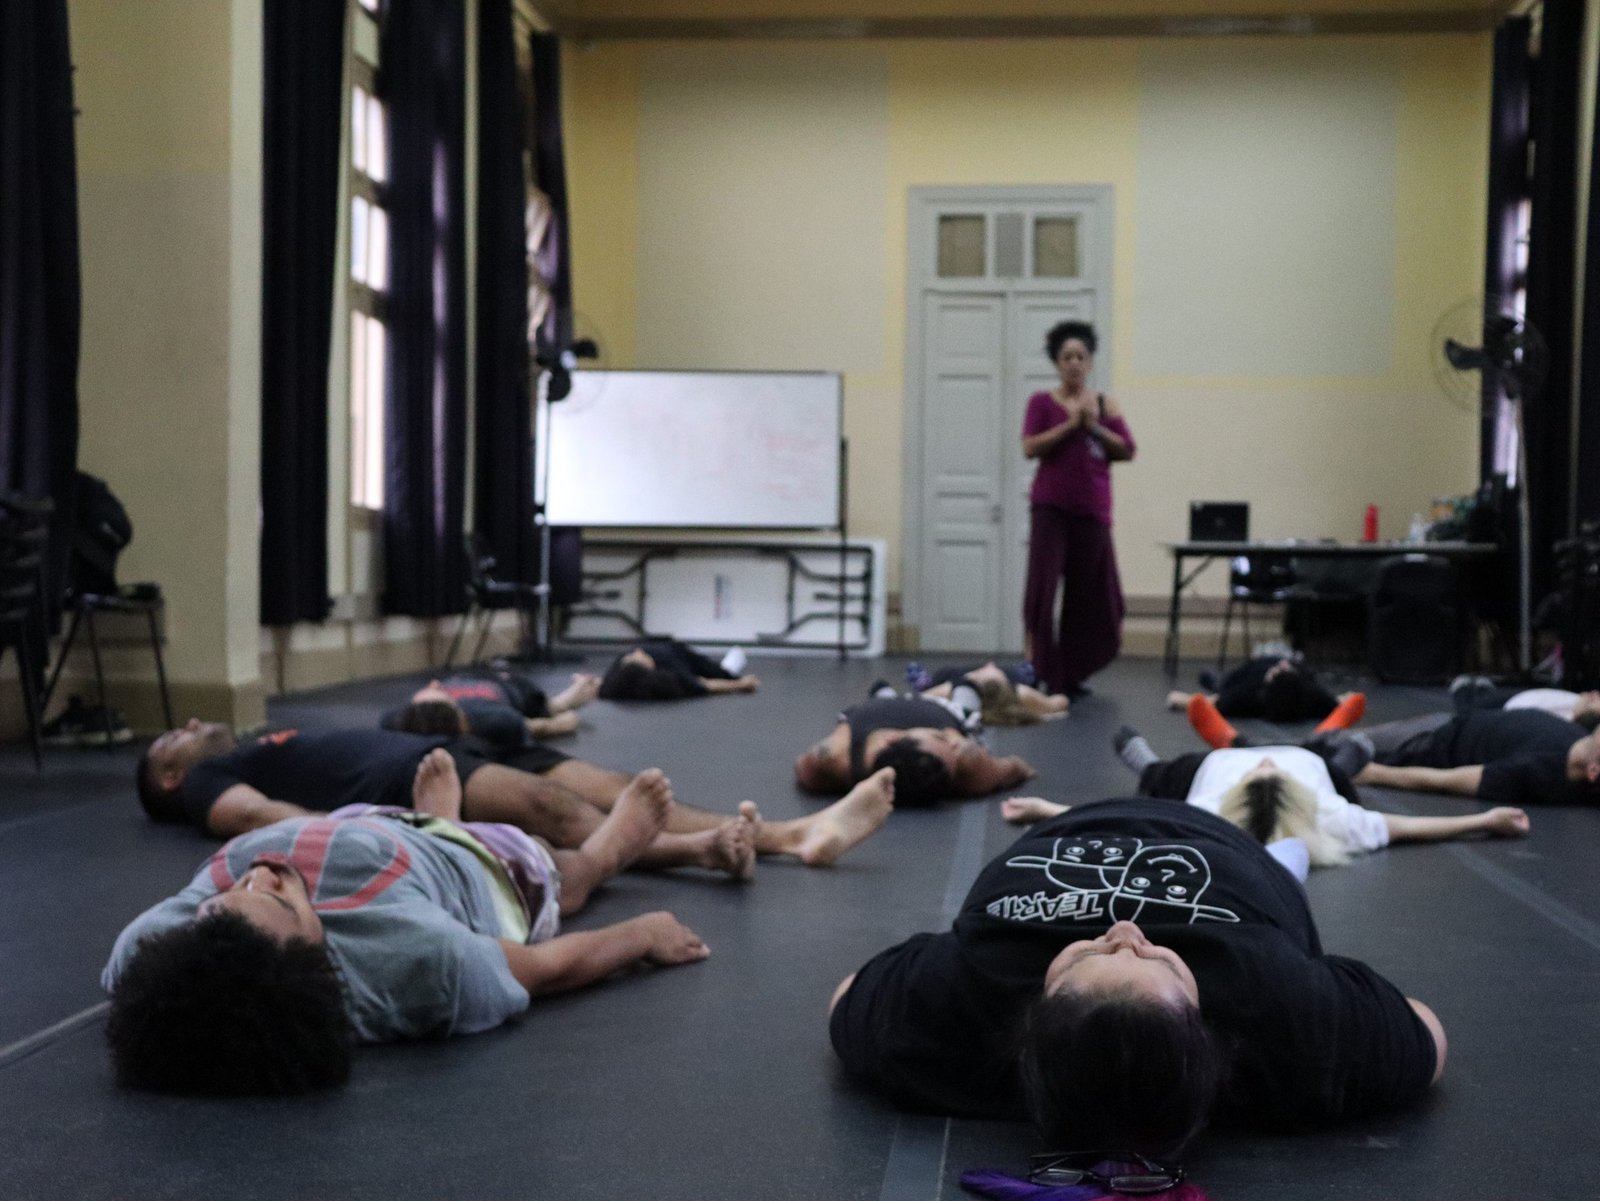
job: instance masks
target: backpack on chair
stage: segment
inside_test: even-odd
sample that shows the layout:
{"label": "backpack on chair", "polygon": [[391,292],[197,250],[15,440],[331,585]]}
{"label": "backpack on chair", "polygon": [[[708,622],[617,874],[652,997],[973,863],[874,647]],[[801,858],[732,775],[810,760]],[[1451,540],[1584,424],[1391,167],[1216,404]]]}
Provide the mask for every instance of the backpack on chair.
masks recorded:
{"label": "backpack on chair", "polygon": [[80,470],[76,480],[76,505],[67,578],[70,590],[77,594],[117,595],[118,589],[115,573],[117,558],[132,539],[133,531],[126,509],[102,479]]}

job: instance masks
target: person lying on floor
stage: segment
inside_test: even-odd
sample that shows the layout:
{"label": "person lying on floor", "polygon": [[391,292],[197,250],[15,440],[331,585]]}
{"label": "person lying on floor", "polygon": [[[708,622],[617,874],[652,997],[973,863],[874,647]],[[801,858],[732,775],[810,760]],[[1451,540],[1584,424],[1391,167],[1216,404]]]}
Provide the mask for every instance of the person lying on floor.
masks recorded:
{"label": "person lying on floor", "polygon": [[[1600,735],[1538,709],[1472,711],[1463,715],[1435,713],[1354,730],[1335,731],[1306,746],[1345,766],[1357,784],[1450,794],[1479,799],[1498,805],[1600,804]],[[1197,702],[1190,707],[1190,722],[1212,746],[1245,746],[1251,743],[1218,714]],[[1357,770],[1354,763],[1368,761]]]}
{"label": "person lying on floor", "polygon": [[[135,768],[139,797],[147,813],[156,820],[186,822],[217,837],[229,837],[288,817],[331,811],[350,804],[409,805],[411,780],[421,759],[435,748],[445,748],[453,759],[464,788],[464,813],[469,821],[508,823],[564,849],[578,847],[593,832],[635,778],[539,746],[498,761],[491,760],[482,744],[469,737],[426,737],[379,729],[354,729],[311,734],[283,731],[241,744],[225,725],[193,721],[156,739]],[[892,807],[892,780],[873,776],[835,805],[800,819],[765,822],[753,801],[743,801],[733,817],[671,801],[662,830],[638,862],[647,867],[698,866],[748,879],[757,854],[791,855],[814,867],[830,864],[881,826]]]}
{"label": "person lying on floor", "polygon": [[647,641],[619,655],[602,677],[599,695],[606,700],[670,700],[716,694],[746,693],[758,690],[759,678],[752,674],[740,675],[683,643],[668,639]]}
{"label": "person lying on floor", "polygon": [[1479,710],[1500,710],[1539,709],[1593,731],[1600,726],[1600,691],[1575,692],[1565,689],[1542,687],[1530,688],[1508,685],[1498,685],[1486,676],[1461,676],[1452,681],[1450,689],[1454,712],[1459,715]]}
{"label": "person lying on floor", "polygon": [[1033,687],[1033,670],[1027,663],[1005,668],[991,660],[979,665],[941,668],[929,674],[914,663],[907,668],[907,683],[920,695],[931,698],[953,700],[967,709],[980,712],[984,725],[1024,725],[1065,716],[1071,704],[1066,696],[1048,694]]}
{"label": "person lying on floor", "polygon": [[1205,693],[1168,692],[1167,708],[1184,710],[1196,695],[1205,696],[1225,717],[1259,718],[1274,722],[1320,721],[1319,730],[1349,727],[1359,721],[1365,710],[1365,695],[1359,692],[1346,692],[1336,697],[1322,685],[1313,671],[1289,656],[1260,655],[1238,665],[1218,682],[1214,672],[1202,672],[1200,682]]}
{"label": "person lying on floor", "polygon": [[1312,1129],[1400,1109],[1418,1102],[1444,1069],[1447,1040],[1438,1017],[1363,962],[1324,953],[1302,888],[1251,835],[1199,808],[1146,798],[1081,804],[1034,827],[983,868],[949,931],[916,935],[872,959],[834,991],[830,1021],[831,1045],[850,1074],[905,1109],[984,1119],[1031,1118],[1045,1147],[1127,1150],[1159,1159],[1177,1155],[1214,1116],[1264,1130]]}
{"label": "person lying on floor", "polygon": [[594,700],[599,692],[599,677],[575,672],[567,689],[549,698],[531,676],[504,665],[497,664],[432,680],[413,694],[408,705],[386,712],[378,723],[384,728],[425,735],[471,733],[499,752],[522,749],[538,739],[573,733],[579,728],[578,709]]}
{"label": "person lying on floor", "polygon": [[831,733],[795,760],[796,782],[806,792],[828,795],[840,793],[885,767],[895,769],[896,803],[902,806],[926,806],[951,797],[976,797],[1015,786],[1038,773],[1018,756],[995,757],[968,729],[969,717],[953,704],[925,698],[897,696],[884,685],[887,695],[876,695],[843,711]]}
{"label": "person lying on floor", "polygon": [[[1471,815],[1432,817],[1392,814],[1366,808],[1349,776],[1308,749],[1286,745],[1213,750],[1162,760],[1144,737],[1129,727],[1122,727],[1113,741],[1119,757],[1137,776],[1140,796],[1181,801],[1219,815],[1269,846],[1284,838],[1300,840],[1311,866],[1337,866],[1353,855],[1374,851],[1397,842],[1434,842],[1478,834],[1516,838],[1527,834],[1530,820],[1520,808],[1502,807]],[[1025,825],[1067,812],[1068,806],[1039,797],[1016,797],[1001,803],[1007,821]],[[1287,848],[1278,856],[1302,880],[1305,874],[1293,860],[1299,852]]]}
{"label": "person lying on floor", "polygon": [[593,931],[559,935],[560,920],[581,908],[593,890],[645,852],[671,807],[670,790],[660,773],[643,774],[578,848],[558,850],[508,825],[461,821],[462,788],[449,752],[434,748],[417,765],[410,810],[356,804],[325,816],[292,818],[234,838],[213,855],[183,890],[140,915],[119,935],[101,979],[112,1000],[106,1033],[118,1082],[127,1087],[167,1092],[217,1094],[294,1093],[341,1084],[349,1077],[352,1043],[470,1034],[500,1025],[528,1009],[532,997],[587,986],[633,964],[681,965],[707,957],[706,945],[668,912],[651,913]]}

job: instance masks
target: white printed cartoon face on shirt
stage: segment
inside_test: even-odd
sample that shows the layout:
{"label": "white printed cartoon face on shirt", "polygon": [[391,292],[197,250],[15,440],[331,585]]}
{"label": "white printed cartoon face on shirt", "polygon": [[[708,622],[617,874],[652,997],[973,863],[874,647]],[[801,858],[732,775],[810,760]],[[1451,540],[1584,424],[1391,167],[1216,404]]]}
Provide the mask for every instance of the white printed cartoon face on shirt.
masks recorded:
{"label": "white printed cartoon face on shirt", "polygon": [[1210,865],[1200,850],[1180,844],[1146,844],[1139,838],[1085,836],[1053,839],[1050,855],[1024,854],[1006,860],[1008,867],[1037,869],[1056,892],[1018,893],[992,901],[986,908],[991,915],[1021,921],[1093,923],[1129,920],[1176,922],[1218,921],[1237,922],[1239,917],[1230,910],[1200,902],[1212,880]]}

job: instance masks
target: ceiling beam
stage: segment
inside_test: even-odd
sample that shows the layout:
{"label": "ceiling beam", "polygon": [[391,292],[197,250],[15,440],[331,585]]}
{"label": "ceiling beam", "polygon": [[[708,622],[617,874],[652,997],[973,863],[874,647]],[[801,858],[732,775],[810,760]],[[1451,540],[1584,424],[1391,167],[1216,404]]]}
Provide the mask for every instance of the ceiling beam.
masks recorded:
{"label": "ceiling beam", "polygon": [[1352,12],[1189,17],[1167,16],[1055,16],[887,18],[758,18],[685,17],[629,19],[556,18],[552,23],[559,36],[578,42],[629,40],[784,40],[1090,38],[1121,37],[1326,36],[1405,34],[1476,33],[1494,29],[1500,14],[1480,7],[1414,12]]}

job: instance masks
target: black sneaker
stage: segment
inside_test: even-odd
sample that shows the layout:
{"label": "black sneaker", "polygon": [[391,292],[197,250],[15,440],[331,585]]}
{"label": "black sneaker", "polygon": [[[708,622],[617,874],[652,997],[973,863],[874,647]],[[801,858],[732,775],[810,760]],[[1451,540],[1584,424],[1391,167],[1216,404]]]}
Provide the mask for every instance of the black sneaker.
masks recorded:
{"label": "black sneaker", "polygon": [[44,745],[55,747],[76,746],[82,723],[82,716],[86,709],[79,695],[71,695],[68,700],[66,708],[53,719],[45,723],[41,729],[41,739]]}
{"label": "black sneaker", "polygon": [[1115,752],[1120,756],[1129,742],[1140,736],[1140,731],[1129,725],[1122,725],[1113,735],[1112,742]]}
{"label": "black sneaker", "polygon": [[133,736],[124,714],[114,707],[91,706],[83,704],[78,696],[69,697],[68,707],[42,730],[43,741],[50,746],[93,746],[120,745],[131,741]]}

